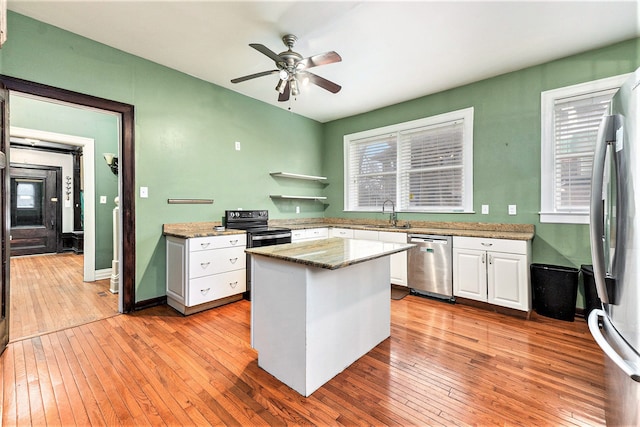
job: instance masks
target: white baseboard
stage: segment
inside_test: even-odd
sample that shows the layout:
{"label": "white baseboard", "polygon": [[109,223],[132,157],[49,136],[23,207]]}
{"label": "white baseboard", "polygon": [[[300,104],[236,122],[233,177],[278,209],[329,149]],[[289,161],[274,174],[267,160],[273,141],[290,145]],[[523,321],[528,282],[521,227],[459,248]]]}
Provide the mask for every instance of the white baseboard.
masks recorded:
{"label": "white baseboard", "polygon": [[111,277],[112,271],[111,267],[106,269],[96,270],[95,273],[95,280],[110,279]]}

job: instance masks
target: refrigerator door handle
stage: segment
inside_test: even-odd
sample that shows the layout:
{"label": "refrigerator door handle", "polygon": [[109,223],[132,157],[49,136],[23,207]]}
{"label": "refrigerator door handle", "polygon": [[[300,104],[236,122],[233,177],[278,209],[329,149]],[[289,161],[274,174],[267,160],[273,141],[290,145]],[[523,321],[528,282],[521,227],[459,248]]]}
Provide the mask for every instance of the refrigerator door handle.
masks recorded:
{"label": "refrigerator door handle", "polygon": [[599,318],[607,316],[602,309],[593,309],[589,315],[588,320],[588,325],[591,333],[597,343],[608,357],[628,376],[635,381],[640,382],[640,367],[630,366],[615,350],[609,343],[600,330],[599,322]]}
{"label": "refrigerator door handle", "polygon": [[603,245],[604,225],[604,215],[602,203],[603,180],[608,142],[615,141],[615,130],[617,121],[615,115],[604,116],[601,122],[598,132],[594,156],[592,174],[589,227],[593,269],[595,282],[598,296],[603,303],[610,303],[606,287],[605,278],[604,251]]}

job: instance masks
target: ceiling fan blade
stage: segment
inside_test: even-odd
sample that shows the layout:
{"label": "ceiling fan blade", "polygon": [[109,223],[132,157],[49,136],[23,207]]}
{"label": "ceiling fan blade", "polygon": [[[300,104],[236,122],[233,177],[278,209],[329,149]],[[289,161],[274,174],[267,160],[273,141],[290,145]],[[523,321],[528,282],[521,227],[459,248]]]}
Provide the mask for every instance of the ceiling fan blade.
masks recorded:
{"label": "ceiling fan blade", "polygon": [[290,97],[290,83],[288,80],[287,82],[283,92],[279,94],[278,99],[279,103],[280,102],[288,101]]}
{"label": "ceiling fan blade", "polygon": [[271,71],[266,71],[249,75],[237,78],[231,80],[231,83],[238,83],[255,78],[273,74],[278,73],[279,73],[279,70],[269,70]]}
{"label": "ceiling fan blade", "polygon": [[322,65],[330,64],[331,63],[340,62],[342,59],[339,54],[333,51],[320,54],[316,55],[302,59],[296,63],[296,67],[298,70],[302,70]]}
{"label": "ceiling fan blade", "polygon": [[276,63],[285,62],[284,59],[274,52],[265,46],[261,44],[251,43],[253,44],[249,44],[249,46],[257,50],[270,58],[276,62]]}
{"label": "ceiling fan blade", "polygon": [[335,93],[339,92],[341,90],[341,86],[324,78],[309,72],[301,72],[299,73],[303,78],[307,77],[311,83],[315,84],[320,87],[330,92]]}

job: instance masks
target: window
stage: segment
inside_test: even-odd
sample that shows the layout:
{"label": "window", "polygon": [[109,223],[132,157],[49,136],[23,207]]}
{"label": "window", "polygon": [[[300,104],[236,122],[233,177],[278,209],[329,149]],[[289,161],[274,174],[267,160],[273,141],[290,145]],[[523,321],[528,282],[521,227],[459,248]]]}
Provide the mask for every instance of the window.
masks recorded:
{"label": "window", "polygon": [[541,222],[588,224],[589,220],[589,202],[593,156],[599,125],[603,116],[609,113],[611,100],[618,88],[626,80],[627,76],[618,76],[591,82],[543,92],[541,97],[542,115],[541,180]]}
{"label": "window", "polygon": [[380,211],[385,200],[393,200],[397,211],[412,212],[471,212],[473,205],[472,171],[473,123],[473,107],[432,117],[344,136],[345,162],[345,211]]}

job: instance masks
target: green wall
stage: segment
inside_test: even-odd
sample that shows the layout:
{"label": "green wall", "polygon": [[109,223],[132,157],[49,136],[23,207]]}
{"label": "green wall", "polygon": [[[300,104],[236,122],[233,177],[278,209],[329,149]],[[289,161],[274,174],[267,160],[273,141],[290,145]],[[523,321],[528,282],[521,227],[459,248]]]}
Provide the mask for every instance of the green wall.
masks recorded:
{"label": "green wall", "polygon": [[[164,223],[220,220],[226,209],[269,209],[272,218],[296,217],[322,217],[324,211],[322,205],[307,202],[301,205],[301,215],[290,214],[296,208],[288,202],[273,202],[268,195],[305,190],[295,188],[300,184],[274,179],[268,173],[272,171],[286,171],[317,175],[321,174],[323,126],[319,123],[170,69],[26,17],[10,12],[8,16],[8,41],[0,51],[0,73],[57,87],[135,105],[136,187],[145,186],[149,188],[149,198],[136,200],[136,302],[165,295],[165,244],[161,229]],[[167,205],[167,198],[214,198],[214,205]],[[234,151],[234,141],[241,141],[241,151]]]}
{"label": "green wall", "polygon": [[[10,12],[8,18],[8,41],[0,52],[0,73],[135,105],[136,165],[136,187],[149,186],[149,198],[136,200],[136,300],[141,301],[165,294],[165,248],[161,230],[164,223],[219,220],[226,208],[265,208],[275,218],[310,217],[355,217],[343,211],[343,135],[472,106],[475,110],[474,131],[474,208],[479,213],[481,204],[490,204],[490,215],[470,214],[400,214],[400,219],[530,223],[537,225],[532,254],[534,262],[577,266],[590,261],[587,226],[539,224],[540,192],[540,91],[633,71],[640,65],[640,40],[633,40],[483,81],[360,115],[324,124],[316,122],[31,19]],[[325,188],[318,184],[273,178],[268,173],[281,171],[328,176],[330,184]],[[328,198],[328,206],[313,202],[273,202],[268,194],[314,194],[323,192]],[[214,205],[167,205],[167,198],[214,198]],[[507,204],[518,204],[518,216],[507,216]],[[382,220],[382,213],[356,214]],[[234,141],[241,141],[242,151],[234,151]],[[295,206],[300,206],[302,214],[295,214]]]}
{"label": "green wall", "polygon": [[[116,178],[107,166],[102,156],[105,152],[118,152],[118,119],[116,115],[85,109],[19,96],[11,96],[10,100],[11,116],[11,125],[19,127],[90,138],[94,139],[95,159],[84,158],[84,162],[93,161],[95,173],[95,264],[97,270],[111,268],[113,254],[112,225],[112,211],[115,206],[114,199],[118,194],[118,182]],[[107,196],[107,204],[99,204],[100,195]]]}
{"label": "green wall", "polygon": [[[326,192],[330,205],[326,212],[327,217],[362,217],[363,213],[347,213],[343,211],[343,135],[474,106],[474,214],[420,214],[400,213],[398,218],[410,220],[457,221],[536,224],[536,235],[532,243],[533,262],[579,267],[582,263],[591,264],[588,225],[541,224],[539,220],[540,202],[541,108],[541,91],[631,72],[640,66],[640,38],[608,47],[540,65],[374,111],[328,123],[325,127],[324,173],[331,183]],[[517,204],[517,216],[509,216],[506,209],[509,204]],[[490,205],[490,215],[480,214],[482,204]],[[365,216],[380,219],[386,218],[380,213],[370,213]]]}

